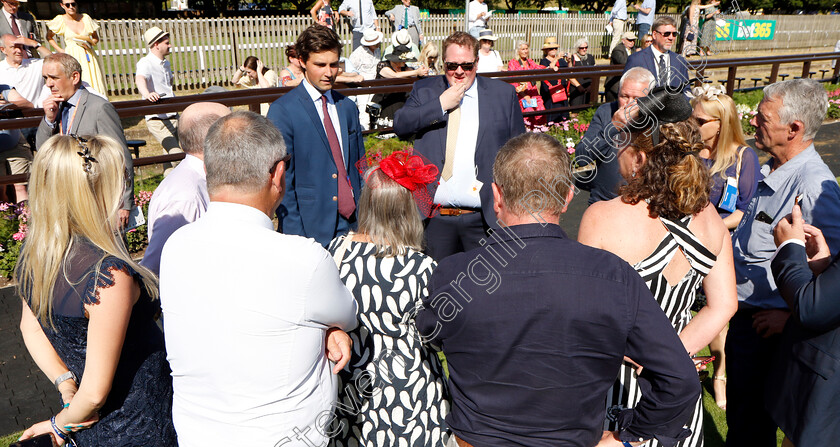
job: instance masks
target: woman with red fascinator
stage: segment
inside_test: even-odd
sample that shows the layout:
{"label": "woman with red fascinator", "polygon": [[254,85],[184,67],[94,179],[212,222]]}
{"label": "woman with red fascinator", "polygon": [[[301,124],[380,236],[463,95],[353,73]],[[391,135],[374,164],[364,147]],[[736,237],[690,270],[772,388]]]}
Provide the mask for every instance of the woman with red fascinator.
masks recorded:
{"label": "woman with red fascinator", "polygon": [[367,445],[396,445],[399,440],[408,440],[411,446],[444,446],[450,435],[444,420],[449,411],[449,398],[440,362],[434,350],[426,348],[414,325],[413,318],[422,298],[428,294],[427,286],[436,262],[423,253],[423,228],[421,212],[428,216],[434,212],[429,187],[437,178],[437,168],[408,151],[397,151],[385,158],[369,157],[361,168],[366,180],[358,205],[358,232],[335,238],[328,248],[336,260],[341,278],[358,302],[359,327],[349,334],[353,340],[353,353],[348,367],[339,374],[339,390],[337,413],[327,430],[335,433],[330,446]]}

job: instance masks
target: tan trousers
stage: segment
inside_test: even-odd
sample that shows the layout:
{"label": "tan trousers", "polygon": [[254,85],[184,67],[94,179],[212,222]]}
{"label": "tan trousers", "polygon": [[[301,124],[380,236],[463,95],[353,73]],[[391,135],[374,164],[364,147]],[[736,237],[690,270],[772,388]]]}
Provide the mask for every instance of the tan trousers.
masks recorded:
{"label": "tan trousers", "polygon": [[[146,120],[147,127],[149,131],[158,141],[162,146],[165,154],[174,154],[184,152],[180,149],[177,134],[177,118],[163,119],[154,118]],[[177,163],[164,163],[164,175],[167,175],[178,164]]]}
{"label": "tan trousers", "polygon": [[612,40],[608,52],[608,57],[610,57],[613,50],[617,45],[621,43],[621,37],[623,33],[624,35],[626,21],[618,19],[613,19],[612,23],[613,27],[613,31]]}

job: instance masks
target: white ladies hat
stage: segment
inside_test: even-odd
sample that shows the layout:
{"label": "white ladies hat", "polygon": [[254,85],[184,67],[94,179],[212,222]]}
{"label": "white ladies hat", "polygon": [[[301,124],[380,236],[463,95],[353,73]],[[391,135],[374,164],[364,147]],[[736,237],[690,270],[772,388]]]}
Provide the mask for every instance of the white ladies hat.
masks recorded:
{"label": "white ladies hat", "polygon": [[401,45],[410,45],[411,41],[411,37],[407,29],[403,28],[392,35],[392,43],[394,47]]}
{"label": "white ladies hat", "polygon": [[380,32],[374,29],[366,29],[363,34],[360,44],[366,46],[370,46],[379,44],[383,38],[383,33]]}

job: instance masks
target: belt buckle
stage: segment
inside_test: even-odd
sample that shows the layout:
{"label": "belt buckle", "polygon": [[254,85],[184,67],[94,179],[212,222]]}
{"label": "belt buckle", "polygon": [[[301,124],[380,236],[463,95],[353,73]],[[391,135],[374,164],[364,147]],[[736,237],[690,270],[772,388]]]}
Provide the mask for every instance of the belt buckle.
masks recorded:
{"label": "belt buckle", "polygon": [[458,208],[454,208],[450,210],[451,214],[452,215],[456,216],[456,217],[461,215],[462,213],[462,209]]}

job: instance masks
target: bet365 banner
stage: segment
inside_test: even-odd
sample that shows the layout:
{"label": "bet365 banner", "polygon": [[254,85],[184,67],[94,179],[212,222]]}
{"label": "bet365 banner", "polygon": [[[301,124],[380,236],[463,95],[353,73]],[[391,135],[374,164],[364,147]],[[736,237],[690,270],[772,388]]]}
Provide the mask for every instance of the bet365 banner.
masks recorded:
{"label": "bet365 banner", "polygon": [[775,20],[717,20],[716,40],[772,40],[774,36],[775,24]]}

